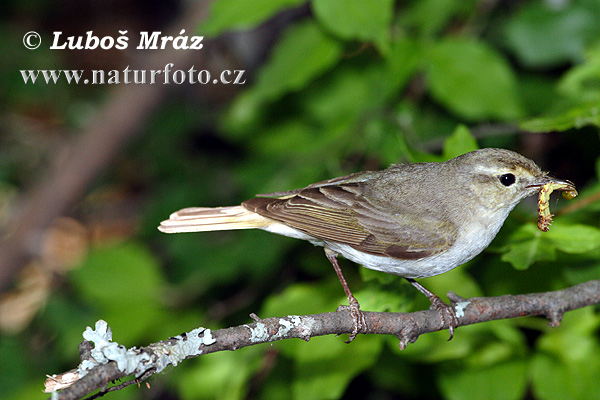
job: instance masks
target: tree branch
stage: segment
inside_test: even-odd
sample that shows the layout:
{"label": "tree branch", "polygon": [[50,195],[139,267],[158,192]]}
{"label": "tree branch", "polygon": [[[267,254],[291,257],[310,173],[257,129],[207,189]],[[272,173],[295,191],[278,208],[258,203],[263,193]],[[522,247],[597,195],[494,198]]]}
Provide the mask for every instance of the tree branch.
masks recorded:
{"label": "tree branch", "polygon": [[[82,362],[78,368],[63,374],[50,376],[46,382],[46,391],[50,392],[66,388],[62,391],[53,393],[52,400],[75,400],[100,389],[93,398],[101,397],[111,390],[117,390],[134,382],[139,382],[160,371],[169,365],[176,365],[184,359],[225,350],[231,351],[258,344],[293,338],[298,338],[308,341],[311,337],[352,332],[353,324],[350,312],[344,309],[334,312],[300,316],[277,317],[262,319],[252,315],[256,322],[214,331],[202,328],[138,349],[134,348],[128,350],[112,340],[112,334],[104,321],[96,322],[96,331],[88,327],[84,333],[85,340],[80,347]],[[600,303],[600,280],[594,280],[559,291],[517,295],[463,299],[452,293],[448,294],[455,306],[460,326],[469,325],[488,321],[526,316],[544,316],[550,320],[549,326],[558,327],[564,312]],[[360,333],[395,335],[400,339],[400,348],[404,349],[409,342],[413,344],[421,334],[447,329],[434,309],[409,313],[365,312],[368,328]],[[108,383],[132,374],[136,375],[134,379],[107,390]],[[90,341],[96,344],[90,351]]]}

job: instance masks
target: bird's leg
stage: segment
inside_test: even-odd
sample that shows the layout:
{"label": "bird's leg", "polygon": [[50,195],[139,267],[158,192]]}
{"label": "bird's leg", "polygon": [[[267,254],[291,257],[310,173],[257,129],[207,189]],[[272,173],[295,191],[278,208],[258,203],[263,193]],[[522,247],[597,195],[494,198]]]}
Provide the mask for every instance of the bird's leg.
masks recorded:
{"label": "bird's leg", "polygon": [[360,309],[360,305],[359,303],[352,293],[337,261],[337,254],[329,249],[325,248],[325,252],[327,257],[333,266],[333,267],[346,294],[349,304],[349,310],[350,310],[354,325],[353,329],[349,337],[348,343],[352,342],[358,333],[367,329],[367,322],[364,314]]}
{"label": "bird's leg", "polygon": [[443,324],[448,325],[448,329],[451,337],[447,340],[452,340],[454,334],[454,330],[458,325],[459,322],[455,311],[454,307],[447,304],[440,298],[436,295],[414,280],[415,279],[405,278],[417,289],[427,297],[431,303],[431,307],[439,312]]}

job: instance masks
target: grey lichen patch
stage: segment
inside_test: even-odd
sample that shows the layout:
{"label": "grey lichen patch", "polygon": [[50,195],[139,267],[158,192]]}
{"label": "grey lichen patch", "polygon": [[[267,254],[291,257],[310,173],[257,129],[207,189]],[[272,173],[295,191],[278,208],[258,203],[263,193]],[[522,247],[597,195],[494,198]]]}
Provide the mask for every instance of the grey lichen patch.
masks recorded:
{"label": "grey lichen patch", "polygon": [[148,347],[154,354],[158,355],[155,365],[158,373],[171,364],[175,366],[184,359],[190,356],[196,356],[202,354],[201,347],[211,345],[217,341],[212,337],[210,329],[199,327],[187,333],[173,337],[167,342],[159,342]]}
{"label": "grey lichen patch", "polygon": [[266,325],[262,322],[257,322],[254,327],[247,325],[243,325],[251,330],[250,331],[251,336],[249,340],[253,343],[260,342],[264,342],[268,341],[269,336]]}
{"label": "grey lichen patch", "polygon": [[456,315],[459,318],[464,316],[464,312],[465,308],[471,303],[468,301],[463,301],[465,302],[460,302],[455,305]]}
{"label": "grey lichen patch", "polygon": [[150,356],[134,347],[129,350],[124,346],[112,341],[112,332],[106,321],[100,320],[95,323],[95,330],[89,327],[87,327],[83,334],[84,339],[94,343],[94,347],[91,351],[91,359],[82,361],[78,369],[80,378],[86,375],[94,366],[105,364],[111,361],[115,361],[119,370],[127,374],[136,373],[137,376],[147,369],[141,366],[150,361]]}
{"label": "grey lichen patch", "polygon": [[263,322],[258,322],[253,326],[245,325],[250,331],[250,340],[252,343],[273,341],[287,338],[293,329],[298,329],[300,333],[300,338],[306,340],[310,339],[314,322],[314,318],[291,315],[290,316],[279,318],[276,323],[266,324]]}
{"label": "grey lichen patch", "polygon": [[[59,376],[49,376],[46,385],[46,392],[53,392],[67,387],[84,376],[95,367],[112,361],[116,362],[118,369],[127,375],[132,374],[138,377],[151,368],[155,369],[157,374],[169,365],[176,365],[187,357],[201,355],[203,346],[208,346],[216,342],[211,333],[210,329],[199,327],[187,333],[173,337],[166,341],[153,344],[143,349],[132,348],[128,349],[124,346],[112,341],[112,330],[104,320],[98,320],[95,325],[95,330],[88,326],[83,334],[84,339],[95,344],[90,353],[90,358],[81,362],[76,371],[70,372],[67,380],[67,373]],[[75,378],[70,378],[71,374]]]}

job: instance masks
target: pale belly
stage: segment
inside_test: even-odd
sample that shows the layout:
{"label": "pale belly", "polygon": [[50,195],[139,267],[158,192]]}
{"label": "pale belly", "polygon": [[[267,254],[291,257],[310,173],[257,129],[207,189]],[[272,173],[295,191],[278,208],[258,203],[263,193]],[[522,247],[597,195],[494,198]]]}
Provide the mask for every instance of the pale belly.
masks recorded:
{"label": "pale belly", "polygon": [[491,242],[503,224],[510,210],[506,210],[502,215],[495,214],[481,215],[478,221],[462,227],[455,243],[448,249],[435,255],[415,260],[403,260],[385,256],[378,256],[361,252],[345,244],[323,241],[280,223],[273,224],[264,229],[270,232],[299,239],[307,240],[315,245],[326,247],[342,256],[367,268],[401,276],[407,278],[424,278],[441,274],[467,262],[483,251]]}

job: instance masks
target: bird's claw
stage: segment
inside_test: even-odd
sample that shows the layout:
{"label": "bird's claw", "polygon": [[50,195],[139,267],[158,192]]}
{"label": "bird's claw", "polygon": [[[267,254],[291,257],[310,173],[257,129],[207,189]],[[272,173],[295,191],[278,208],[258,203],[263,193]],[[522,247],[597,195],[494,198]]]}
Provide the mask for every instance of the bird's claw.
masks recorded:
{"label": "bird's claw", "polygon": [[453,306],[449,305],[442,300],[437,296],[431,299],[431,309],[435,309],[440,314],[440,318],[443,326],[448,326],[450,336],[448,340],[452,339],[454,335],[454,328],[458,327],[459,321],[455,310]]}
{"label": "bird's claw", "polygon": [[346,344],[352,342],[358,334],[366,331],[368,327],[366,320],[365,314],[360,308],[360,304],[355,299],[347,306],[339,306],[337,311],[350,311],[351,316],[353,321],[353,331],[349,334],[349,338]]}

